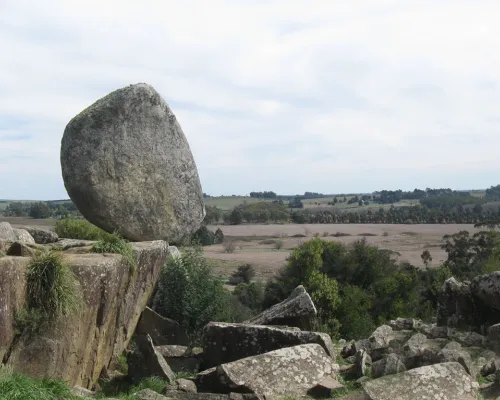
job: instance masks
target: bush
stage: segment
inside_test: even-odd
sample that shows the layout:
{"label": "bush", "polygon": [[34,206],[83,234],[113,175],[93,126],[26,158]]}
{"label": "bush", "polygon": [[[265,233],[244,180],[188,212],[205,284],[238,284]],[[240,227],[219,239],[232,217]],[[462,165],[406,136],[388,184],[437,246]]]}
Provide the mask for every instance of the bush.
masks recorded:
{"label": "bush", "polygon": [[59,237],[64,238],[76,239],[85,240],[99,240],[107,233],[84,219],[78,219],[66,218],[60,220],[56,222],[55,228],[55,232]]}
{"label": "bush", "polygon": [[91,251],[95,253],[113,253],[122,255],[124,259],[129,266],[131,274],[135,274],[137,266],[137,264],[133,249],[130,243],[119,235],[115,233],[116,234],[103,233],[100,240],[92,245]]}
{"label": "bush", "polygon": [[255,269],[252,265],[248,264],[244,264],[246,265],[239,266],[235,272],[232,275],[229,280],[230,285],[237,285],[241,283],[250,283],[253,278],[254,278],[255,274]]}
{"label": "bush", "polygon": [[283,248],[285,243],[283,240],[279,240],[279,239],[274,241],[274,248],[277,250],[279,250]]}
{"label": "bush", "polygon": [[233,241],[227,241],[223,243],[223,249],[225,253],[234,253],[234,252],[236,249],[236,247]]}
{"label": "bush", "polygon": [[79,284],[74,274],[64,260],[61,254],[57,252],[49,252],[47,253],[41,253],[32,258],[28,266],[27,275],[27,302],[28,312],[39,312],[51,319],[68,316],[73,314],[79,310],[82,304],[82,298]]}
{"label": "bush", "polygon": [[351,236],[351,235],[347,233],[337,232],[336,233],[331,235],[333,237],[340,237]]}
{"label": "bush", "polygon": [[253,311],[259,312],[262,310],[262,306],[264,299],[264,289],[263,285],[259,282],[252,282],[248,283],[241,283],[237,285],[232,295],[235,296],[241,304],[247,307]]}
{"label": "bush", "polygon": [[216,243],[216,235],[205,226],[203,224],[193,235],[192,240],[198,243],[203,246],[207,246],[212,245]]}
{"label": "bush", "polygon": [[186,248],[181,256],[170,260],[164,267],[158,282],[158,288],[153,301],[155,311],[164,316],[176,320],[190,335],[192,340],[195,344],[199,339],[201,331],[206,324],[211,321],[225,321],[230,319],[228,302],[230,301],[230,293],[224,289],[222,282],[213,276],[211,267],[204,258],[201,247]]}
{"label": "bush", "polygon": [[14,374],[5,367],[0,367],[0,400],[74,400],[78,399],[66,385],[64,382],[56,380],[46,379],[35,380],[23,375]]}

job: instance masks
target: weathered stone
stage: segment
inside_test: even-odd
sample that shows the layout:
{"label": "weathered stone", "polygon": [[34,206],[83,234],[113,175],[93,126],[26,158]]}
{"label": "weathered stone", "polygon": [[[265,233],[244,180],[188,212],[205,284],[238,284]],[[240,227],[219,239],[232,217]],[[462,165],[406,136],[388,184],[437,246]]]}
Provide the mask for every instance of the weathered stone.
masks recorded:
{"label": "weathered stone", "polygon": [[450,329],[448,334],[449,338],[461,344],[461,345],[470,347],[473,346],[477,346],[479,347],[484,345],[486,341],[485,337],[475,332],[467,332]]}
{"label": "weathered stone", "polygon": [[473,295],[482,300],[484,304],[497,310],[500,310],[500,271],[496,271],[491,273],[479,276],[473,279],[470,286],[471,292]]}
{"label": "weathered stone", "polygon": [[[135,275],[130,273],[130,265],[118,254],[74,254],[65,256],[67,262],[80,284],[84,305],[78,314],[51,324],[35,335],[24,332],[14,345],[7,343],[7,349],[0,345],[0,351],[10,352],[7,364],[13,367],[14,372],[37,378],[46,377],[63,380],[71,386],[78,385],[90,389],[98,379],[104,367],[109,364],[114,354],[122,354],[129,344],[140,316],[165,263],[167,244],[162,241],[132,243],[137,266]],[[9,311],[0,315],[0,343],[4,342],[4,336],[1,331],[6,322],[8,333],[12,328],[12,318],[20,299],[26,299],[26,269],[29,259],[25,258],[2,257],[0,261],[0,309]],[[9,264],[16,260],[15,268]],[[2,320],[6,313],[7,321]],[[4,296],[6,292],[11,294]]]}
{"label": "weathered stone", "polygon": [[245,322],[246,324],[261,325],[286,325],[300,328],[306,330],[311,330],[313,320],[316,316],[317,312],[316,308],[310,296],[302,285],[294,289],[288,298],[282,302],[277,304],[266,310],[257,316]]}
{"label": "weathered stone", "polygon": [[448,336],[448,328],[445,326],[438,326],[435,324],[421,324],[416,330],[421,333],[426,335],[429,338],[447,338]]}
{"label": "weathered stone", "polygon": [[478,324],[477,319],[478,314],[476,308],[469,284],[459,282],[454,278],[449,278],[444,283],[438,298],[437,311],[437,326],[449,326],[464,329],[474,327]]}
{"label": "weathered stone", "polygon": [[442,349],[438,346],[433,346],[433,342],[429,341],[425,335],[418,333],[413,335],[403,347],[403,351],[404,363],[407,369],[411,369],[432,364],[436,362],[437,353]]}
{"label": "weathered stone", "polygon": [[25,257],[31,257],[35,256],[36,252],[36,250],[32,248],[21,242],[16,241],[10,246],[6,253],[6,255],[10,256]]}
{"label": "weathered stone", "polygon": [[466,371],[469,375],[475,376],[472,365],[472,361],[471,357],[469,353],[465,351],[458,350],[442,349],[438,354],[439,361],[442,363],[445,362],[457,362],[463,366]]}
{"label": "weathered stone", "polygon": [[0,260],[0,351],[0,361],[11,351],[11,346],[14,340],[16,328],[15,323],[15,315],[24,309],[26,294],[26,272],[30,259],[21,257],[1,257]]}
{"label": "weathered stone", "polygon": [[497,371],[498,367],[498,363],[497,363],[496,359],[492,359],[484,365],[481,369],[480,372],[482,376],[487,376],[493,374]]}
{"label": "weathered stone", "polygon": [[72,391],[75,396],[86,398],[93,398],[97,396],[97,393],[87,389],[79,386],[74,386],[76,387],[73,387]]}
{"label": "weathered stone", "polygon": [[416,319],[410,318],[396,318],[398,319],[389,321],[388,325],[394,330],[413,330],[418,328],[422,323],[422,321]]}
{"label": "weathered stone", "polygon": [[7,222],[0,222],[0,239],[13,242],[17,240],[17,237],[11,225]]}
{"label": "weathered stone", "polygon": [[402,358],[398,355],[392,353],[377,361],[372,364],[372,378],[377,378],[388,375],[395,374],[406,371],[406,367]]}
{"label": "weathered stone", "polygon": [[167,400],[168,398],[150,389],[143,389],[134,394],[134,398],[138,400]]}
{"label": "weathered stone", "polygon": [[370,351],[370,355],[373,363],[379,360],[380,360],[389,354],[394,353],[395,349],[389,346],[385,347],[381,347],[374,349]]}
{"label": "weathered stone", "polygon": [[368,339],[370,344],[370,348],[373,349],[380,348],[388,346],[390,341],[393,337],[393,331],[391,327],[387,325],[382,325],[376,329]]}
{"label": "weathered stone", "polygon": [[462,346],[460,343],[453,341],[451,341],[445,345],[443,349],[449,350],[460,351],[462,350]]}
{"label": "weathered stone", "polygon": [[194,352],[186,346],[172,345],[164,345],[162,346],[157,346],[156,350],[164,357],[168,364],[175,373],[186,372],[196,373],[199,371],[202,360],[202,351],[198,351]]}
{"label": "weathered stone", "polygon": [[117,231],[130,240],[141,241],[160,239],[175,242],[198,229],[205,215],[202,190],[195,162],[185,136],[173,112],[151,85],[140,83],[117,90],[100,99],[72,119],[66,127],[61,144],[61,163],[63,179],[69,195],[84,217],[94,224],[109,232]]}
{"label": "weathered stone", "polygon": [[45,244],[54,243],[58,241],[59,239],[58,235],[54,232],[52,231],[39,228],[31,227],[22,227],[22,229],[25,229],[33,238],[36,244]]}
{"label": "weathered stone", "polygon": [[194,382],[190,380],[186,379],[179,379],[174,382],[166,387],[167,394],[167,396],[169,391],[177,391],[193,393],[197,393],[197,388]]}
{"label": "weathered stone", "polygon": [[91,246],[96,242],[94,241],[75,239],[66,239],[64,238],[54,243],[51,243],[47,245],[48,248],[54,250],[65,251],[74,248]]}
{"label": "weathered stone", "polygon": [[229,394],[211,393],[195,393],[180,391],[174,391],[170,390],[164,393],[168,398],[178,400],[260,400],[253,397],[248,394],[235,394],[240,397],[232,396],[230,395],[234,395],[233,393]]}
{"label": "weathered stone", "polygon": [[156,346],[167,345],[178,345],[187,346],[189,343],[189,339],[185,330],[175,321],[160,315],[147,306],[143,312],[137,326],[136,333],[141,334],[149,334]]}
{"label": "weathered stone", "polygon": [[204,365],[210,367],[252,356],[258,355],[282,348],[286,347],[290,347],[302,344],[315,343],[320,344],[329,356],[335,359],[335,354],[332,342],[330,336],[324,333],[318,333],[314,332],[285,330],[270,326],[238,324],[234,323],[212,323],[206,325],[203,331]]}
{"label": "weathered stone", "polygon": [[368,376],[370,375],[372,360],[370,356],[366,350],[359,350],[356,354],[356,373],[357,377]]}
{"label": "weathered stone", "polygon": [[23,229],[13,229],[14,233],[16,237],[16,241],[27,244],[30,244],[34,245],[35,241],[33,237],[31,236],[29,232]]}
{"label": "weathered stone", "polygon": [[344,385],[343,385],[336,379],[331,376],[327,376],[319,383],[308,391],[308,396],[316,398],[332,398],[337,391],[344,389]]}
{"label": "weathered stone", "polygon": [[214,367],[201,372],[196,375],[195,383],[199,392],[209,392],[224,393],[228,393],[232,390],[225,384],[220,381],[216,368]]}
{"label": "weathered stone", "polygon": [[172,259],[176,259],[180,257],[181,257],[181,253],[177,247],[175,246],[168,246],[168,260]]}
{"label": "weathered stone", "polygon": [[478,384],[468,375],[460,364],[453,362],[422,367],[397,374],[385,376],[381,378],[362,383],[369,400],[406,400],[429,399],[452,400],[474,400],[478,392]]}
{"label": "weathered stone", "polygon": [[219,381],[235,392],[252,393],[262,396],[284,395],[297,396],[303,396],[326,377],[331,375],[334,371],[332,360],[319,344],[307,344],[276,350],[271,352],[221,365],[216,368]]}
{"label": "weathered stone", "polygon": [[133,353],[127,358],[128,366],[128,375],[131,380],[136,383],[140,382],[144,378],[155,376],[166,380],[171,383],[175,377],[174,373],[164,358],[155,348],[152,340],[149,335],[136,334],[134,337],[137,347],[137,351]]}

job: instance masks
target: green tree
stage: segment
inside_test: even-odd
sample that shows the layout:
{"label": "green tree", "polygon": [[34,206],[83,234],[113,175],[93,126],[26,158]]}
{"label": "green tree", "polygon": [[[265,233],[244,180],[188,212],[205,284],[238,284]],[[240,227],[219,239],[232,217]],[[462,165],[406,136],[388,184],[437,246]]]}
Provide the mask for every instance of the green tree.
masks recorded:
{"label": "green tree", "polygon": [[50,209],[46,203],[42,202],[37,202],[31,204],[29,212],[29,216],[33,218],[39,219],[43,219],[48,218],[50,217],[52,213]]}
{"label": "green tree", "polygon": [[431,261],[432,263],[432,257],[429,251],[428,250],[424,250],[421,255],[422,262],[423,262],[426,267],[426,269]]}

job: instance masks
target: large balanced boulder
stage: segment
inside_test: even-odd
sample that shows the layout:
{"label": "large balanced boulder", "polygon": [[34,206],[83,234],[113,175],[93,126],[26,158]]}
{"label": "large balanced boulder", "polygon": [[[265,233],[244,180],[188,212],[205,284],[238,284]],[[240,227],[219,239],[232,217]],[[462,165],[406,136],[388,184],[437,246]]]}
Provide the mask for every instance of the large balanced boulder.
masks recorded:
{"label": "large balanced boulder", "polygon": [[282,302],[275,305],[264,311],[257,316],[245,322],[245,323],[257,325],[285,325],[295,327],[306,330],[311,330],[313,322],[317,313],[315,306],[310,296],[302,285],[300,285],[292,291],[289,297]]}
{"label": "large balanced boulder", "polygon": [[266,326],[229,323],[210,323],[204,327],[203,333],[204,364],[207,368],[240,359],[265,353],[285,347],[290,347],[303,344],[314,343],[321,345],[327,354],[334,359],[335,357],[332,340],[328,334]]}
{"label": "large balanced boulder", "polygon": [[226,386],[228,392],[253,393],[260,396],[286,395],[291,396],[304,396],[326,378],[336,373],[335,368],[332,360],[319,344],[307,344],[277,350],[263,354],[220,365],[215,370],[220,383]]}
{"label": "large balanced boulder", "polygon": [[444,363],[427,366],[365,382],[364,389],[369,400],[406,400],[429,399],[452,400],[472,400],[476,399],[478,384],[470,377],[459,363],[453,362]]}
{"label": "large balanced boulder", "polygon": [[98,100],[71,120],[64,131],[61,148],[61,162],[63,179],[69,195],[79,210],[87,220],[109,232],[116,231],[132,241],[144,241],[160,239],[177,243],[184,235],[196,232],[205,216],[202,191],[196,166],[187,140],[173,112],[154,88],[149,85],[141,83],[117,90]]}

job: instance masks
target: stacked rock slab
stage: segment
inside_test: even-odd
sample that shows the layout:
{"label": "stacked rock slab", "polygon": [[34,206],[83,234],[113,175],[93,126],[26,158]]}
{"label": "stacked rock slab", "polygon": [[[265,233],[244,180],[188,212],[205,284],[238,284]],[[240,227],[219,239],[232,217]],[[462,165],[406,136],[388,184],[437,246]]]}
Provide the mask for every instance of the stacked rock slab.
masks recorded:
{"label": "stacked rock slab", "polygon": [[300,285],[292,291],[289,297],[282,302],[277,304],[266,310],[257,316],[245,322],[246,324],[261,325],[279,325],[295,327],[305,330],[311,330],[313,321],[316,316],[317,312],[316,308],[310,296],[302,285]]}
{"label": "stacked rock slab", "polygon": [[202,190],[196,166],[187,140],[173,112],[153,87],[141,83],[117,90],[102,98],[73,118],[67,125],[62,139],[61,152],[61,163],[63,179],[69,195],[83,216],[94,224],[109,232],[117,231],[125,237],[133,241],[164,240],[178,243],[182,237],[197,230],[205,215]]}
{"label": "stacked rock slab", "polygon": [[210,323],[204,328],[203,335],[204,361],[205,368],[211,367],[248,357],[266,353],[275,350],[282,348],[305,344],[315,343],[320,345],[329,356],[335,359],[333,344],[328,334],[290,329],[285,329],[269,326],[228,323]]}

